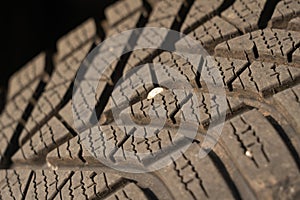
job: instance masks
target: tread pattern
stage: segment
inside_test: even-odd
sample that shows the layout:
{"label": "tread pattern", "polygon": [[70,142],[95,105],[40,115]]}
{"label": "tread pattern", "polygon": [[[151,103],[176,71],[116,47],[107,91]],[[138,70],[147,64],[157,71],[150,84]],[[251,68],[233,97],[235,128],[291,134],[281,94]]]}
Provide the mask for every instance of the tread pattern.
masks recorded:
{"label": "tread pattern", "polygon": [[[21,92],[21,90],[26,89],[26,87],[30,87],[30,86],[36,79],[43,78],[46,59],[45,57],[45,53],[42,53],[39,55],[31,61],[26,65],[11,78],[9,82],[8,99],[10,100],[14,98],[17,94]],[[31,88],[35,88],[34,86]]]}
{"label": "tread pattern", "polygon": [[100,173],[92,171],[67,171],[37,170],[33,171],[27,170],[6,170],[1,172],[1,179],[6,181],[1,183],[1,198],[6,199],[20,199],[20,197],[31,199],[86,199],[93,199],[97,198],[106,199],[126,199],[130,198],[135,199],[148,199],[140,188],[129,180],[123,179],[115,175],[104,173]]}
{"label": "tread pattern", "polygon": [[[299,66],[300,60],[300,34],[299,30],[300,0],[174,0],[122,0],[105,9],[106,20],[97,25],[92,18],[57,41],[57,53],[43,52],[10,78],[7,102],[3,111],[0,115],[0,199],[270,199],[299,199],[300,167],[300,103]],[[78,136],[73,117],[71,96],[74,78],[80,64],[92,47],[105,38],[129,29],[144,27],[162,27],[182,32],[196,40],[211,54],[208,60],[201,58],[200,66],[194,66],[187,60],[169,52],[147,49],[131,52],[118,59],[114,54],[115,60],[100,81],[96,94],[97,104],[95,108],[100,118],[98,126],[92,127],[100,134],[94,135],[87,130]],[[218,142],[205,159],[200,159],[199,154],[209,127],[219,125],[219,119],[222,114],[226,116],[225,124]],[[156,171],[140,175],[120,172],[107,167],[103,162],[128,164],[140,167],[148,167],[166,160],[170,165]],[[168,81],[180,85],[182,80],[188,81],[193,89],[193,95],[189,97],[187,89],[182,98],[179,88],[164,89],[161,93],[150,99],[146,97],[157,85],[147,83],[156,78],[164,74],[159,83]],[[170,36],[153,33],[144,38],[133,34],[123,41],[115,41],[116,47],[129,41],[134,45],[146,40],[150,43],[160,37],[174,45],[178,40],[169,41]],[[132,120],[138,125],[152,124],[151,129],[144,129],[139,132],[129,126],[119,125],[111,114],[116,107],[118,117]],[[218,102],[219,96],[208,93],[208,86],[216,86],[225,88],[227,108],[221,108]],[[192,140],[188,126],[182,134],[177,134],[179,125],[184,122],[198,125],[198,134]],[[149,65],[146,71],[127,72],[136,66],[149,62],[160,64],[161,68],[152,70]],[[222,84],[217,84],[213,72],[218,72],[222,80]],[[122,77],[125,81],[114,89],[117,82]],[[105,33],[98,34],[106,24]],[[145,72],[154,75],[147,79]],[[201,75],[198,71],[201,67],[205,67]],[[185,147],[192,142],[191,146],[185,152]],[[179,73],[180,77],[173,74],[172,70]],[[86,149],[86,144],[90,146],[91,152]],[[159,130],[160,121],[165,122]],[[106,50],[101,54],[108,55]],[[209,78],[204,81],[203,75]]]}
{"label": "tread pattern", "polygon": [[288,25],[288,28],[289,30],[300,31],[300,27],[299,29],[300,25],[300,17],[297,17],[291,20],[290,21]]}
{"label": "tread pattern", "polygon": [[218,0],[214,0],[207,2],[199,0],[196,0],[193,4],[191,8],[189,13],[187,15],[181,28],[181,32],[185,33],[186,34],[201,24],[215,14],[218,8],[222,5],[222,1]]}
{"label": "tread pattern", "polygon": [[46,82],[48,76],[49,76],[46,72],[46,57],[44,53],[42,53],[26,65],[22,70],[17,73],[10,79],[10,84],[13,86],[9,88],[8,97],[8,102],[0,117],[1,136],[0,143],[3,147],[1,150],[0,155],[4,157],[5,149],[9,146],[10,140],[13,136],[17,127],[24,124],[24,111],[29,108],[37,99],[40,92],[43,87],[44,78]]}
{"label": "tread pattern", "polygon": [[129,17],[135,13],[139,10],[143,8],[143,6],[142,1],[138,0],[127,0],[125,1],[120,1],[115,3],[114,6],[110,7],[108,7],[105,11],[105,15],[107,19],[108,24],[112,27],[116,25],[117,23],[121,23],[124,19],[125,18]]}
{"label": "tread pattern", "polygon": [[233,24],[241,31],[244,33],[252,31],[258,29],[258,25],[259,19],[264,8],[265,3],[266,4],[267,0],[237,0],[236,2],[220,15],[229,22]]}
{"label": "tread pattern", "polygon": [[26,141],[25,144],[22,144],[22,141],[20,142],[22,145],[19,151],[13,156],[12,160],[15,162],[21,162],[26,160],[30,160],[42,162],[42,160],[48,152],[57,147],[68,140],[74,136],[63,126],[63,125],[57,118],[53,118],[48,122],[39,130],[37,134],[35,134],[27,139],[28,138],[24,138],[22,139]]}
{"label": "tread pattern", "polygon": [[[203,159],[201,160],[197,158],[197,153],[198,155],[200,149],[197,144],[193,144],[187,152],[181,154],[180,158],[175,161],[171,162],[169,166],[162,170],[158,172],[163,179],[171,189],[172,193],[176,195],[178,199],[220,199],[218,198],[231,199],[235,197],[233,196],[239,194],[231,194],[235,192],[230,190],[229,189],[224,179],[214,165],[213,161],[210,159]],[[216,186],[220,192],[217,193],[213,192]],[[213,175],[214,179],[209,178]]]}
{"label": "tread pattern", "polygon": [[221,18],[217,16],[215,16],[210,20],[199,26],[193,31],[188,35],[192,36],[195,39],[201,42],[201,45],[209,52],[213,52],[215,46],[221,42],[231,38],[235,36],[239,35],[239,31],[232,25]]}
{"label": "tread pattern", "polygon": [[238,88],[248,90],[255,92],[259,92],[263,96],[265,96],[274,93],[279,90],[283,88],[291,85],[296,83],[299,79],[300,74],[300,70],[297,68],[281,65],[277,66],[272,63],[260,62],[255,61],[248,67],[246,71],[239,76],[239,79],[236,79],[233,83],[233,88]]}
{"label": "tread pattern", "polygon": [[272,27],[277,28],[286,28],[287,25],[289,21],[290,20],[295,17],[299,16],[300,10],[300,1],[298,0],[281,0],[277,5],[274,11],[271,21]]}
{"label": "tread pattern", "polygon": [[[181,9],[186,7],[186,2],[188,1],[180,0],[164,0],[159,2],[155,5],[155,6],[149,18],[148,22],[146,26],[149,27],[160,27],[174,29],[177,25],[181,19],[179,14]],[[132,68],[139,65],[146,59],[154,55],[156,51],[148,49],[144,50],[141,50],[133,52],[130,56],[126,65],[123,72],[127,72]],[[144,43],[147,41],[151,42],[153,38],[158,37],[159,37],[163,38],[167,36],[162,35],[158,35],[158,33],[153,33],[153,35],[146,36],[148,37],[146,38],[141,38],[137,40],[137,45],[142,42]],[[165,11],[168,10],[168,12]]]}
{"label": "tread pattern", "polygon": [[[276,184],[280,185],[280,182],[289,179],[291,182],[299,180],[298,171],[297,167],[295,166],[295,162],[289,153],[287,148],[274,129],[264,117],[264,116],[255,110],[252,110],[234,118],[227,123],[225,125],[222,139],[232,155],[237,161],[241,171],[246,177],[250,184],[258,193],[257,195],[261,197],[266,197],[273,193],[272,189],[276,190]],[[279,173],[288,169],[287,173]],[[279,165],[278,162],[286,163],[283,165]],[[275,151],[275,149],[281,149],[281,151]],[[272,140],[268,139],[272,137]],[[289,197],[289,194],[285,195]]]}
{"label": "tread pattern", "polygon": [[279,93],[275,95],[274,96],[275,100],[282,106],[283,106],[286,111],[290,115],[294,122],[296,128],[297,128],[298,131],[300,127],[300,116],[299,112],[295,112],[295,110],[298,110],[300,105],[299,102],[300,88],[299,84],[295,86],[290,88]]}
{"label": "tread pattern", "polygon": [[299,44],[300,32],[289,31],[289,32],[283,30],[277,29],[263,29],[229,40],[220,44],[216,47],[215,52],[217,56],[225,56],[233,58],[249,60],[258,60],[262,61],[275,62],[279,64],[288,64],[294,66],[299,66],[299,63],[295,61],[299,60],[297,50],[299,48]]}

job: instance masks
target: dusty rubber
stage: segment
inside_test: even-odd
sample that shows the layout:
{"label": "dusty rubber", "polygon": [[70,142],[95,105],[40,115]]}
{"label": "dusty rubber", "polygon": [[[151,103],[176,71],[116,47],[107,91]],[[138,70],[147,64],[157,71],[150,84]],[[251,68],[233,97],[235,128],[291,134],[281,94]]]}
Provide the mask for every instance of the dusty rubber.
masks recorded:
{"label": "dusty rubber", "polygon": [[[57,41],[57,52],[42,52],[10,78],[6,104],[0,116],[0,189],[0,199],[300,199],[300,48],[300,0],[214,0],[210,1],[198,0],[122,0],[106,9],[106,20],[100,24],[95,24],[96,20],[90,19]],[[182,106],[174,92],[166,91],[152,99],[144,98],[154,85],[143,85],[134,97],[127,97],[126,88],[120,88],[120,98],[131,99],[133,103],[128,108],[124,108],[120,115],[129,115],[137,123],[144,124],[149,122],[149,109],[164,111],[156,114],[158,119],[165,117],[169,126],[148,138],[135,138],[134,134],[128,135],[125,129],[116,125],[110,113],[113,89],[119,78],[132,68],[147,62],[158,63],[166,67],[160,73],[167,73],[170,68],[179,72],[193,86],[201,103],[198,108],[202,119],[196,119],[199,126],[199,132],[188,150],[180,153],[179,159],[173,160],[170,165],[154,172],[143,174],[133,174],[116,171],[105,166],[85,149],[81,142],[90,138],[78,136],[73,120],[71,99],[75,76],[80,64],[94,46],[108,37],[126,30],[144,27],[163,27],[182,32],[197,40],[210,54],[214,64],[203,63],[209,67],[217,68],[222,78],[227,97],[226,121],[219,142],[204,160],[197,157],[203,137],[212,120],[218,120],[218,115],[212,114],[219,106],[210,104],[212,98],[206,90],[204,80],[196,73],[197,69],[186,60],[172,53],[149,49],[135,51],[117,59],[106,73],[107,79],[102,80],[97,92],[98,103],[95,108],[99,117],[103,133],[114,140],[117,152],[127,150],[148,153],[152,156],[138,158],[143,165],[152,164],[152,157],[160,155],[162,149],[172,149],[176,152],[175,130],[180,122],[183,108],[193,113],[194,108]],[[133,83],[139,83],[144,75],[137,73],[127,79]],[[132,35],[126,39],[138,44],[143,39]],[[95,148],[104,143],[90,144]],[[113,152],[103,152],[108,155],[114,156]],[[183,136],[176,140],[187,139]],[[97,141],[102,138],[92,138]]]}

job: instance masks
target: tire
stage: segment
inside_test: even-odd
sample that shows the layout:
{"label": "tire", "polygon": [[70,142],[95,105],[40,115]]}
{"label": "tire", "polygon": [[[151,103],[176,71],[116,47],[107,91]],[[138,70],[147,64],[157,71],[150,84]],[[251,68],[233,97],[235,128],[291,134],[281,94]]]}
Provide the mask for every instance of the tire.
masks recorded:
{"label": "tire", "polygon": [[[300,193],[300,71],[300,1],[296,0],[165,0],[161,1],[133,0],[122,0],[106,9],[106,20],[99,24],[90,19],[57,41],[57,52],[43,52],[10,78],[6,103],[0,117],[1,143],[0,152],[1,163],[0,178],[0,199],[204,199],[300,199]],[[137,152],[154,152],[173,146],[174,128],[179,122],[179,112],[176,96],[166,92],[150,101],[137,95],[130,108],[131,116],[138,124],[147,121],[146,114],[153,102],[164,107],[168,121],[171,127],[157,133],[155,137],[136,140],[133,133],[123,141],[124,131],[117,127],[110,113],[109,101],[113,86],[121,76],[134,67],[147,62],[159,63],[177,70],[188,79],[201,98],[199,128],[199,132],[187,151],[181,153],[179,158],[160,170],[143,174],[135,174],[116,171],[104,166],[82,146],[81,141],[74,126],[71,100],[75,76],[80,64],[87,55],[99,42],[112,35],[127,30],[146,26],[151,27],[163,27],[182,32],[197,40],[212,56],[222,77],[228,106],[224,127],[218,143],[203,160],[197,157],[203,137],[209,125],[215,118],[211,112],[218,107],[209,103],[210,99],[198,74],[192,70],[196,68],[186,60],[170,53],[153,50],[142,50],[131,52],[111,65],[111,72],[107,72],[108,80],[102,80],[102,85],[97,92],[97,98],[102,101],[95,106],[105,133],[113,136],[117,149],[131,149]],[[151,88],[144,87],[146,95]]]}

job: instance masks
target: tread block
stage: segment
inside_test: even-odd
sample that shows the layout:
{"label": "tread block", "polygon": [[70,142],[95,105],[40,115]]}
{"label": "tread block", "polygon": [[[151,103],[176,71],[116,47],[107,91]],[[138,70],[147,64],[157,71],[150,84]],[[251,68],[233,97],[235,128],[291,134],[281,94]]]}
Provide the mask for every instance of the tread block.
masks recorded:
{"label": "tread block", "polygon": [[20,199],[24,198],[29,199],[91,199],[95,198],[108,199],[119,197],[119,199],[126,199],[130,198],[137,199],[148,199],[141,189],[134,183],[117,175],[91,171],[81,171],[59,170],[54,171],[50,170],[3,170],[0,171],[1,185],[0,196],[4,199]]}
{"label": "tread block", "polygon": [[300,48],[299,47],[293,52],[292,57],[294,63],[300,63]]}
{"label": "tread block", "polygon": [[[210,158],[206,157],[202,159],[199,158],[199,144],[193,143],[186,152],[182,153],[178,159],[172,158],[170,159],[174,160],[166,167],[161,169],[157,172],[169,188],[174,196],[178,199],[232,199],[233,197],[225,182],[223,178],[215,166]],[[215,187],[218,187],[218,192],[215,192]]]}
{"label": "tread block", "polygon": [[82,141],[86,139],[78,136],[76,136],[63,144],[59,146],[55,149],[48,153],[46,160],[47,160],[48,165],[55,169],[62,165],[66,165],[71,164],[72,166],[76,165],[77,166],[84,166],[88,160],[89,165],[90,164],[95,163],[99,163],[99,161],[85,149],[82,145]]}
{"label": "tread block", "polygon": [[275,187],[279,186],[286,181],[292,182],[299,179],[299,172],[292,155],[287,149],[289,144],[285,144],[277,132],[265,117],[256,110],[251,110],[239,116],[236,116],[225,124],[222,135],[222,139],[233,158],[236,162],[237,166],[248,181],[251,186],[256,192],[258,198],[265,198],[277,192]]}
{"label": "tread block", "polygon": [[[63,60],[67,58],[65,57],[71,56],[70,54],[83,48],[87,43],[91,43],[91,41],[95,38],[96,34],[96,27],[93,19],[90,19],[85,22],[73,30],[69,33],[59,39],[57,43],[57,48],[58,52],[56,56],[57,58],[57,62],[61,62]],[[80,60],[80,58],[77,59]]]}
{"label": "tread block", "polygon": [[[178,70],[178,75],[183,75],[188,82],[195,88],[200,88],[205,84],[212,84],[214,83],[213,79],[219,78],[217,77],[213,77],[212,72],[210,75],[209,71],[216,70],[220,73],[224,87],[230,87],[232,81],[238,77],[237,75],[243,72],[246,67],[248,63],[248,61],[235,59],[218,57],[210,57],[204,60],[203,66],[199,67],[192,66],[192,64],[184,58],[182,58],[178,55],[167,52],[163,52],[163,53],[154,59],[152,63],[158,63],[165,67],[161,73],[168,73],[168,68]],[[208,80],[204,80],[204,72],[207,77],[212,77]],[[169,77],[175,80],[180,77]]]}
{"label": "tread block", "polygon": [[74,118],[73,114],[72,107],[73,106],[72,101],[69,101],[59,112],[59,117],[61,117],[64,122],[73,129],[76,130],[76,128],[74,124]]}
{"label": "tread block", "polygon": [[229,22],[233,24],[240,30],[245,33],[248,32],[258,29],[258,22],[261,14],[263,10],[264,6],[267,1],[268,0],[236,0],[233,5],[223,12],[222,12],[221,16],[227,20]]}
{"label": "tread block", "polygon": [[108,22],[108,23],[111,27],[125,19],[129,16],[130,16],[139,10],[143,7],[143,3],[142,0],[122,0],[124,1],[119,1],[114,4],[110,6],[105,9],[105,15]]}
{"label": "tread block", "polygon": [[30,85],[37,80],[41,79],[45,76],[44,72],[45,68],[45,62],[46,58],[45,53],[41,53],[33,59],[23,67],[10,78],[9,83],[9,87],[7,96],[8,100],[9,101],[13,101],[14,97],[18,95],[18,94],[22,92],[20,91],[26,89],[26,87],[28,87],[35,88]]}
{"label": "tread block", "polygon": [[289,20],[290,20],[295,17],[299,16],[300,12],[300,1],[298,0],[283,0],[279,1],[275,8],[275,9],[270,22],[272,27],[277,28],[286,28],[288,24]]}
{"label": "tread block", "polygon": [[[100,135],[90,134],[87,132],[81,134],[80,137],[76,137],[67,142],[51,152],[47,156],[48,165],[53,168],[57,168],[69,166],[70,167],[75,165],[83,167],[86,166],[104,166],[100,162],[105,162],[108,164],[112,164],[112,162],[127,163],[132,167],[132,164],[143,167],[143,158],[147,163],[147,159],[154,159],[154,154],[158,155],[166,152],[163,150],[174,146],[175,139],[182,138],[181,136],[176,135],[176,131],[165,129],[159,131],[158,129],[154,136],[148,136],[145,129],[145,133],[139,132],[138,136],[134,136],[134,131],[126,129],[125,127],[119,127],[115,125],[108,126],[94,127],[93,131],[99,131]],[[89,144],[91,145],[88,151],[85,146]],[[142,133],[145,137],[141,137]]]}
{"label": "tread block", "polygon": [[[165,90],[154,98],[150,100],[148,99],[143,100],[134,104],[129,108],[124,110],[120,113],[121,118],[131,117],[134,122],[138,124],[146,124],[151,122],[158,123],[162,120],[166,120],[166,124],[167,123],[174,126],[178,125],[182,122],[192,123],[203,126],[203,128],[207,127],[210,123],[218,120],[222,114],[230,115],[241,108],[244,104],[242,100],[234,97],[227,97],[227,108],[219,110],[218,99],[218,95],[212,95],[208,93],[204,93],[197,91],[195,98],[190,98],[186,100],[186,96],[182,96],[178,93],[180,97],[176,96],[176,91]],[[198,100],[197,104],[194,100]],[[225,113],[219,113],[221,112],[227,112]],[[196,114],[195,112],[200,112]]]}
{"label": "tread block", "polygon": [[233,83],[233,88],[236,88],[248,90],[255,92],[258,92],[261,96],[265,96],[274,93],[279,89],[291,85],[299,80],[300,76],[300,69],[283,65],[276,66],[272,63],[258,62],[254,62],[240,75],[238,80],[237,78]]}
{"label": "tread block", "polygon": [[0,173],[0,195],[1,199],[21,199],[25,197],[26,187],[27,183],[31,181],[31,174],[30,170],[22,170],[18,171],[14,170],[1,170]]}
{"label": "tread block", "polygon": [[289,21],[289,23],[287,29],[295,31],[300,31],[300,17],[297,17]]}
{"label": "tread block", "polygon": [[210,20],[206,22],[198,27],[189,34],[188,35],[197,40],[200,41],[203,48],[209,52],[213,52],[215,46],[220,43],[224,41],[232,38],[235,36],[239,35],[239,33],[237,29],[232,25],[227,22],[221,18],[217,16],[215,16]]}
{"label": "tread block", "polygon": [[216,13],[217,9],[221,6],[223,1],[221,0],[212,0],[210,1],[196,0],[193,4],[188,14],[187,15],[181,28],[181,32],[185,33],[186,34],[190,32],[190,31],[194,29],[205,21],[209,19],[210,17]]}
{"label": "tread block", "polygon": [[175,20],[179,20],[175,18],[178,16],[178,12],[183,2],[183,0],[172,0],[174,1],[169,0],[165,0],[158,2],[155,6],[148,21],[147,26],[150,27],[167,27],[165,28],[171,27]]}
{"label": "tread block", "polygon": [[[38,132],[38,134],[34,134],[33,136],[26,140],[24,137],[20,137],[19,140],[20,149],[12,158],[13,162],[24,162],[29,160],[34,161],[43,162],[45,155],[53,149],[57,147],[69,139],[73,137],[65,127],[61,123],[58,119],[53,118],[43,126]],[[24,140],[27,141],[23,144],[23,140]]]}
{"label": "tread block", "polygon": [[298,54],[292,54],[299,48],[300,40],[300,33],[293,31],[288,31],[277,29],[265,29],[252,32],[247,34],[227,41],[220,44],[215,48],[215,52],[216,56],[230,57],[233,58],[242,59],[257,60],[281,64],[287,64],[298,67],[300,63],[296,61],[299,60]]}
{"label": "tread block", "polygon": [[[128,18],[123,20],[119,23],[108,30],[107,35],[109,36],[113,36],[115,34],[119,33],[123,31],[130,30],[136,28],[138,23],[139,23],[140,17],[141,17],[143,13],[140,11],[138,11],[134,13]],[[117,40],[116,42],[118,42]]]}
{"label": "tread block", "polygon": [[300,95],[300,85],[295,85],[297,86],[292,87],[281,92],[275,95],[274,94],[274,99],[282,106],[293,120],[291,122],[297,129],[299,133],[300,127],[300,113],[298,112],[300,107],[300,103],[299,99]]}

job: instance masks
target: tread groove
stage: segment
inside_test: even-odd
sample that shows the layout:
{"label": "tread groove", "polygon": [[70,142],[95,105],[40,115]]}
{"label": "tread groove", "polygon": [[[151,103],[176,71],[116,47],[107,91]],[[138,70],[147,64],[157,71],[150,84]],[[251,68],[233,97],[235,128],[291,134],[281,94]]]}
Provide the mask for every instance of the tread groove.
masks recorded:
{"label": "tread groove", "polygon": [[258,27],[259,29],[263,29],[267,27],[270,20],[275,10],[276,6],[280,1],[281,0],[267,0],[261,13],[258,22]]}
{"label": "tread groove", "polygon": [[35,172],[31,171],[27,182],[24,189],[23,193],[24,193],[22,196],[22,200],[25,200],[29,187],[30,184],[33,177],[34,173]]}
{"label": "tread groove", "polygon": [[131,182],[130,180],[126,179],[121,179],[121,180],[113,184],[108,186],[107,184],[107,189],[103,191],[99,192],[93,197],[90,199],[93,200],[104,199],[108,197],[114,193],[116,191],[120,189]]}
{"label": "tread groove", "polygon": [[282,127],[273,117],[269,115],[270,116],[266,116],[266,118],[275,129],[276,129],[284,143],[287,148],[292,156],[298,168],[299,173],[300,171],[300,157],[294,146]]}
{"label": "tread groove", "polygon": [[208,154],[210,158],[213,162],[216,167],[219,171],[222,176],[226,182],[231,192],[235,199],[239,200],[243,199],[242,198],[239,191],[238,190],[236,185],[232,179],[229,173],[221,159],[218,156],[214,151],[210,151],[210,153]]}

